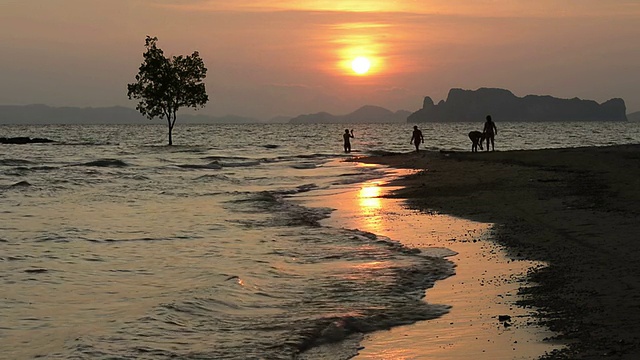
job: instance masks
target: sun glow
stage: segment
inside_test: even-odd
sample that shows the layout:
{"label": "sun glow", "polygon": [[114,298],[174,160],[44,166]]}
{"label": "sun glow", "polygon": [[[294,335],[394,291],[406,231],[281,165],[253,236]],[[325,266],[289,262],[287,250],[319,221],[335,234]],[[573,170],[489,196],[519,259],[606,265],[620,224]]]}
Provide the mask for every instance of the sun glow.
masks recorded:
{"label": "sun glow", "polygon": [[385,68],[385,51],[386,43],[379,39],[384,39],[389,29],[389,25],[380,23],[360,22],[344,23],[334,25],[330,29],[331,42],[336,52],[336,59],[335,68],[340,74],[352,77],[360,78],[362,84],[366,82],[368,77],[378,75],[384,72]]}
{"label": "sun glow", "polygon": [[351,66],[354,72],[360,75],[362,75],[366,74],[369,70],[371,66],[371,64],[369,60],[365,57],[359,56],[360,57],[356,57],[351,63]]}

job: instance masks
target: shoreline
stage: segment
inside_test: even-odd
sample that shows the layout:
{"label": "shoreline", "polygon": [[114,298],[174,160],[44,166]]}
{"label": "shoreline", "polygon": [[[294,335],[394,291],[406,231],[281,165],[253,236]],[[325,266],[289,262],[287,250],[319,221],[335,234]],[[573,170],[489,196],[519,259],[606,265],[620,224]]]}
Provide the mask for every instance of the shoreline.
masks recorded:
{"label": "shoreline", "polygon": [[[332,191],[310,198],[302,196],[310,205],[335,208],[332,216],[322,221],[329,226],[361,230],[387,237],[410,248],[419,248],[424,255],[447,258],[455,268],[455,274],[443,280],[438,280],[433,287],[426,290],[425,302],[451,307],[450,311],[441,317],[364,335],[354,359],[370,360],[389,359],[466,359],[481,356],[492,359],[499,358],[535,358],[560,346],[543,342],[543,338],[554,335],[546,329],[533,324],[533,309],[516,307],[517,291],[528,269],[541,264],[524,260],[514,261],[492,239],[494,233],[493,224],[481,223],[446,215],[430,214],[407,208],[404,201],[384,196],[398,188],[389,185],[389,178],[402,178],[410,172],[384,166],[393,175],[360,183],[338,192]],[[341,354],[344,344],[339,343],[324,346],[307,353],[301,358],[316,359],[322,353]],[[509,321],[499,321],[500,314],[512,317]]]}
{"label": "shoreline", "polygon": [[[512,260],[506,254],[503,248],[492,240],[492,229],[482,229],[489,224],[474,223],[479,228],[473,229],[476,234],[473,239],[444,239],[447,248],[457,253],[447,258],[455,264],[455,274],[448,278],[436,282],[433,288],[426,289],[424,302],[445,304],[451,307],[448,313],[439,318],[365,335],[365,339],[361,343],[362,349],[354,359],[363,360],[396,359],[499,359],[534,359],[563,346],[544,340],[556,335],[536,323],[534,309],[518,306],[517,302],[522,299],[518,291],[526,279],[527,270],[544,264],[521,260]],[[439,245],[443,241],[438,239],[430,245]]]}
{"label": "shoreline", "polygon": [[542,262],[549,266],[533,268],[527,277],[532,286],[522,287],[519,292],[524,298],[517,302],[522,306],[532,306],[538,309],[535,320],[558,335],[551,338],[567,345],[540,357],[545,359],[576,358],[604,358],[623,359],[640,357],[640,285],[639,272],[640,245],[635,234],[640,205],[640,144],[614,146],[471,153],[467,152],[430,152],[394,154],[356,158],[351,161],[421,171],[392,181],[389,185],[397,187],[387,196],[404,200],[410,209],[446,214],[483,223],[496,223],[495,242],[505,248],[509,257]]}

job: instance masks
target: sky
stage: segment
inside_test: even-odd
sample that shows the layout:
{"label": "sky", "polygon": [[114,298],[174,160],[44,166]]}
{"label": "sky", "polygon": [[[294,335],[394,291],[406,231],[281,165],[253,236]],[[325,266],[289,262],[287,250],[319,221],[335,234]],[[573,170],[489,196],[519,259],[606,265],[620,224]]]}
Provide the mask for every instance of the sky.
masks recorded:
{"label": "sky", "polygon": [[[612,98],[624,98],[628,113],[640,111],[640,0],[310,0],[0,0],[0,105],[43,104],[53,106],[98,107],[119,105],[135,108],[135,101],[127,99],[127,84],[133,82],[141,62],[146,35],[155,36],[166,55],[188,55],[197,50],[209,71],[205,82],[210,101],[200,113],[218,116],[233,114],[265,120],[277,116],[294,116],[325,111],[340,116],[365,105],[377,105],[392,110],[418,111],[426,95],[436,102],[445,99],[450,88],[477,89],[483,87],[504,88],[521,97],[530,94],[594,100],[601,103]],[[356,57],[365,57],[371,66],[365,74],[357,74],[350,65]]]}

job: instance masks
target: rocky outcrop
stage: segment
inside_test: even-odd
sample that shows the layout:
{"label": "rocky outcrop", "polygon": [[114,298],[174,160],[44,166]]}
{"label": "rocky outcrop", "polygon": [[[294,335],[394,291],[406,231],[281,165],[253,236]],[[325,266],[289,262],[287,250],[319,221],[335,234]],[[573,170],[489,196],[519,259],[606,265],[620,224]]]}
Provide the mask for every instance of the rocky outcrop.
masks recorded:
{"label": "rocky outcrop", "polygon": [[422,108],[408,116],[407,122],[470,122],[483,121],[486,115],[490,114],[498,121],[627,121],[625,102],[619,98],[612,99],[601,104],[591,100],[583,100],[578,98],[568,99],[562,99],[549,96],[528,95],[524,97],[518,97],[508,90],[493,88],[481,88],[476,90],[451,89],[446,100],[441,101],[436,105],[430,97],[425,97]]}
{"label": "rocky outcrop", "polygon": [[53,140],[52,140],[44,138],[40,138],[18,137],[12,137],[10,138],[0,137],[0,144],[18,144],[39,143],[50,143],[55,141]]}

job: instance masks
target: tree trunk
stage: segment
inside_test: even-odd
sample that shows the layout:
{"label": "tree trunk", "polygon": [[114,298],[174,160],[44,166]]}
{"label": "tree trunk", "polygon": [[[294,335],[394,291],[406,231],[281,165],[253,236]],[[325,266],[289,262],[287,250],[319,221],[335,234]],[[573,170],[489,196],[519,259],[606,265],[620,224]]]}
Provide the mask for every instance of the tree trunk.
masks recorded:
{"label": "tree trunk", "polygon": [[173,125],[171,121],[170,117],[168,117],[168,145],[172,146],[172,135]]}

